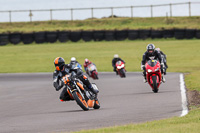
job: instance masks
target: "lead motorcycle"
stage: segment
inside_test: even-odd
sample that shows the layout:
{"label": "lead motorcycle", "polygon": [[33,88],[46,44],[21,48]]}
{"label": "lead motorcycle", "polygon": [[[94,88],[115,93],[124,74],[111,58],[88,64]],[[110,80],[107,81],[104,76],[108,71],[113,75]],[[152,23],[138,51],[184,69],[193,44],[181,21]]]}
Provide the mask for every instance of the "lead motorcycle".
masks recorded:
{"label": "lead motorcycle", "polygon": [[86,71],[87,74],[94,79],[98,79],[98,74],[96,66],[92,63],[88,65]]}
{"label": "lead motorcycle", "polygon": [[[67,87],[67,91],[71,99],[71,100],[75,100],[78,105],[85,111],[89,110],[89,108],[99,109],[100,108],[100,104],[98,99],[93,92],[90,91],[82,82],[82,81],[77,78],[75,73],[73,73],[63,76],[62,80],[66,87]],[[98,90],[97,86],[93,83],[92,84],[93,88],[98,91]]]}
{"label": "lead motorcycle", "polygon": [[156,93],[158,92],[159,88],[160,85],[162,80],[161,69],[160,62],[156,60],[148,60],[150,61],[146,62],[145,66],[146,72],[146,78],[148,82],[151,87],[153,92]]}
{"label": "lead motorcycle", "polygon": [[117,61],[116,64],[116,66],[118,74],[121,78],[125,78],[126,77],[126,73],[125,66],[124,62],[121,61]]}

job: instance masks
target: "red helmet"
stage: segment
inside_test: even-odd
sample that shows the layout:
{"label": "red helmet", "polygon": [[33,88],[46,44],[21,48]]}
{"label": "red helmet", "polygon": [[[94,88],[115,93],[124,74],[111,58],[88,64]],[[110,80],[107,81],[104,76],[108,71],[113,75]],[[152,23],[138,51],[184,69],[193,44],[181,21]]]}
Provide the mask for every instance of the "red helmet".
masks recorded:
{"label": "red helmet", "polygon": [[57,57],[54,61],[54,65],[55,65],[57,71],[58,71],[62,70],[65,64],[65,60],[61,57]]}

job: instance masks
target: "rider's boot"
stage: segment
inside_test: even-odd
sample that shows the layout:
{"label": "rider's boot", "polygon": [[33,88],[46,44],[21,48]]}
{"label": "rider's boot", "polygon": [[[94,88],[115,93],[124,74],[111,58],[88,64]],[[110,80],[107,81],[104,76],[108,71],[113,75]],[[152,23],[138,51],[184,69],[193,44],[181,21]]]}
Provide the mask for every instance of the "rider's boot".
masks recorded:
{"label": "rider's boot", "polygon": [[146,83],[147,81],[146,77],[145,76],[143,82]]}
{"label": "rider's boot", "polygon": [[162,76],[162,82],[165,83],[166,81],[163,75]]}
{"label": "rider's boot", "polygon": [[117,73],[115,74],[118,75],[118,70],[117,72],[116,68],[114,68],[113,71]]}
{"label": "rider's boot", "polygon": [[118,75],[118,72],[116,70],[116,75]]}
{"label": "rider's boot", "polygon": [[144,79],[143,82],[146,83],[147,81],[146,76],[143,71],[143,75]]}

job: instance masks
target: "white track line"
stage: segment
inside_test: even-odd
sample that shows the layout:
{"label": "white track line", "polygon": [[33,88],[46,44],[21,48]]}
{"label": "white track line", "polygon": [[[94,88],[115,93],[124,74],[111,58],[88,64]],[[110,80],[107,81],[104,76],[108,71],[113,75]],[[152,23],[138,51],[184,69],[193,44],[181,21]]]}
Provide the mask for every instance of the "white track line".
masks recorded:
{"label": "white track line", "polygon": [[180,74],[180,86],[182,101],[182,112],[180,116],[181,117],[187,115],[188,113],[187,101],[186,92],[184,78],[183,74]]}

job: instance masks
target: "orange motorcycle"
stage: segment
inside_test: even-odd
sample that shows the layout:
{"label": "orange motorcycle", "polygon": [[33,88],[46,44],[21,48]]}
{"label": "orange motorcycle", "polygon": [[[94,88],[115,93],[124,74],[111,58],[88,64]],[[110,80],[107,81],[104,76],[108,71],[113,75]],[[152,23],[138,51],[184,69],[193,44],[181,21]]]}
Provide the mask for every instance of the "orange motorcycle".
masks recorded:
{"label": "orange motorcycle", "polygon": [[[85,111],[89,110],[89,108],[99,109],[100,108],[100,104],[98,98],[97,100],[97,96],[86,87],[82,82],[82,81],[77,78],[75,74],[71,74],[63,76],[62,80],[64,83],[67,89],[68,94],[69,94],[71,99],[76,101],[77,104]],[[98,89],[96,85],[92,83],[93,88],[97,90],[98,92]]]}

